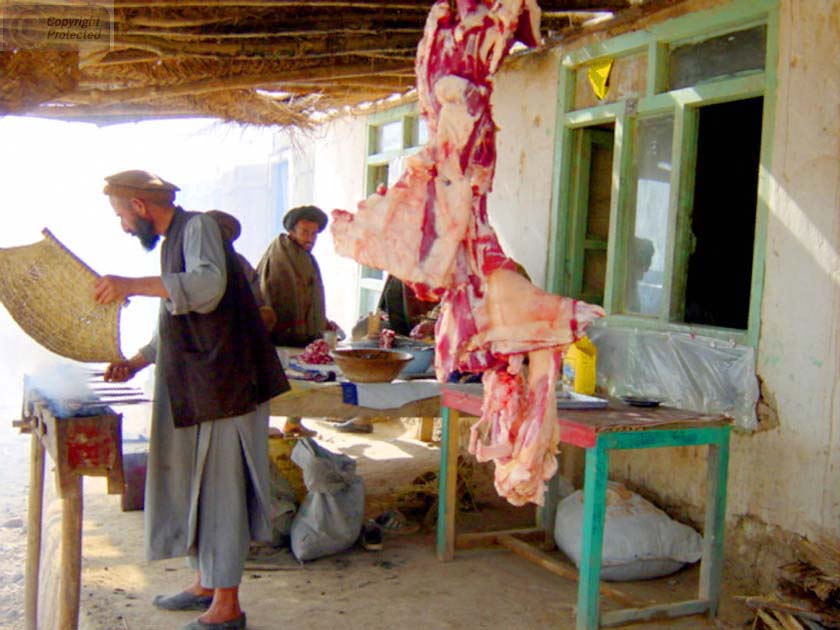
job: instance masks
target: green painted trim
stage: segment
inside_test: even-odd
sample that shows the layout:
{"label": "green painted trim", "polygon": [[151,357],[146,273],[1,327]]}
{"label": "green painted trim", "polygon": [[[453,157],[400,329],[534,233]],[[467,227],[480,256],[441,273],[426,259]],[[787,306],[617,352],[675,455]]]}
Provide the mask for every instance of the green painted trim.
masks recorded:
{"label": "green painted trim", "polygon": [[575,130],[575,138],[573,145],[578,159],[573,159],[572,172],[572,187],[570,193],[571,205],[568,222],[569,226],[568,245],[567,253],[568,265],[567,295],[574,296],[580,296],[583,286],[584,241],[588,217],[592,146],[591,137],[588,129]]}
{"label": "green painted trim", "polygon": [[702,83],[688,88],[684,88],[646,98],[639,101],[637,109],[639,115],[649,115],[679,107],[683,107],[695,105],[708,105],[749,98],[763,95],[765,88],[765,73],[757,72],[752,74]]}
{"label": "green painted trim", "polygon": [[667,90],[669,75],[668,46],[664,43],[653,40],[648,44],[647,61],[647,75],[646,96],[651,97],[659,93]]}
{"label": "green painted trim", "polygon": [[613,161],[613,174],[607,254],[607,267],[605,281],[604,308],[607,314],[620,312],[623,305],[623,288],[626,275],[627,233],[626,217],[631,195],[635,194],[635,187],[628,185],[632,176],[632,139],[635,129],[635,120],[631,117],[623,114],[616,119],[614,138]]}
{"label": "green painted trim", "polygon": [[438,478],[438,515],[436,527],[436,550],[438,558],[446,558],[448,554],[447,527],[447,510],[446,499],[448,491],[447,487],[450,443],[449,435],[452,430],[458,430],[450,426],[451,422],[451,411],[449,407],[442,406],[441,411],[442,418],[441,427],[441,439]]}
{"label": "green painted trim", "polygon": [[651,40],[669,44],[687,42],[699,38],[704,39],[735,30],[740,30],[764,22],[768,13],[776,8],[778,0],[734,0],[733,2],[706,10],[695,12],[648,26],[644,29],[630,32],[602,42],[597,42],[568,53],[562,59],[563,65],[569,68],[575,68],[600,58],[625,56],[645,49]]}
{"label": "green painted trim", "polygon": [[418,115],[419,111],[419,106],[416,101],[411,103],[405,103],[386,110],[379,111],[368,115],[367,120],[367,125],[377,126],[398,120],[404,117],[414,115]]}
{"label": "green painted trim", "polygon": [[718,426],[716,427],[704,427],[673,429],[655,429],[639,431],[606,432],[598,435],[597,444],[609,450],[619,450],[670,447],[692,446],[708,444],[720,445],[728,443],[730,430],[730,426]]}
{"label": "green painted trim", "polygon": [[585,468],[583,506],[582,514],[578,593],[576,619],[576,630],[594,630],[599,628],[600,598],[599,586],[602,560],[603,541],[606,513],[606,496],[610,455],[599,435],[595,445],[585,450]]}
{"label": "green painted trim", "polygon": [[572,128],[576,128],[601,124],[613,122],[618,116],[622,115],[626,107],[625,102],[620,100],[620,102],[598,106],[587,109],[570,112],[564,115],[561,124]]}
{"label": "green painted trim", "polygon": [[778,61],[779,21],[778,9],[773,9],[768,16],[767,29],[766,75],[762,120],[761,151],[759,162],[758,202],[756,210],[756,228],[754,240],[754,252],[751,285],[751,298],[748,317],[749,343],[757,349],[761,331],[761,310],[765,273],[765,264],[767,252],[767,229],[773,183],[772,165],[773,161],[773,144],[778,83],[777,68]]}
{"label": "green painted trim", "polygon": [[707,457],[707,479],[706,510],[704,526],[703,549],[698,588],[699,598],[708,602],[710,616],[716,616],[720,598],[724,558],[725,517],[727,496],[729,455],[730,444],[728,431],[730,427],[726,427],[728,435],[716,445],[710,445]]}
{"label": "green painted trim", "polygon": [[[372,166],[379,166],[387,164],[392,160],[406,154],[408,152],[404,149],[399,150],[395,149],[393,150],[387,151],[380,153],[369,154],[366,160],[367,165]],[[372,127],[375,135],[375,127]]]}
{"label": "green painted trim", "polygon": [[620,57],[644,51],[650,39],[650,33],[646,30],[638,30],[607,40],[594,43],[580,49],[570,52],[563,57],[562,64],[568,68],[574,68],[605,57]]}
{"label": "green painted trim", "polygon": [[666,318],[671,321],[682,322],[684,318],[686,283],[689,258],[691,253],[691,219],[693,208],[699,118],[697,109],[693,107],[685,107],[678,110],[680,118],[679,172],[676,178],[677,194],[673,229],[674,239],[674,251],[671,277],[673,281],[670,291],[671,307]]}
{"label": "green painted trim", "polygon": [[564,104],[572,101],[574,90],[574,84],[571,72],[560,66],[558,74],[558,105],[556,110],[554,155],[557,156],[556,166],[553,172],[552,193],[552,210],[549,223],[549,250],[547,258],[546,285],[548,291],[556,294],[567,295],[568,280],[566,260],[567,245],[566,238],[570,204],[569,185],[571,178],[571,163],[573,136],[572,130],[563,124],[565,113]]}
{"label": "green painted trim", "polygon": [[[746,75],[715,80],[685,88],[642,98],[637,103],[637,114],[646,116],[669,111],[675,108],[701,104],[706,105],[759,96],[765,92],[765,72],[752,72]],[[610,122],[623,113],[627,106],[624,100],[619,102],[566,113],[562,119],[562,125],[574,128],[595,125]]]}
{"label": "green painted trim", "polygon": [[733,0],[735,1],[706,10],[692,13],[650,26],[648,30],[653,37],[661,41],[671,44],[691,41],[699,35],[704,39],[735,30],[742,30],[762,23],[766,20],[768,12],[777,6],[778,0]]}
{"label": "green painted trim", "polygon": [[683,170],[684,116],[684,108],[680,107],[674,111],[672,125],[671,170],[669,185],[669,199],[667,221],[665,264],[665,269],[672,272],[665,274],[662,291],[662,300],[660,306],[659,318],[668,322],[673,306],[673,286],[675,275],[673,271],[677,237],[677,220],[679,205],[680,186]]}

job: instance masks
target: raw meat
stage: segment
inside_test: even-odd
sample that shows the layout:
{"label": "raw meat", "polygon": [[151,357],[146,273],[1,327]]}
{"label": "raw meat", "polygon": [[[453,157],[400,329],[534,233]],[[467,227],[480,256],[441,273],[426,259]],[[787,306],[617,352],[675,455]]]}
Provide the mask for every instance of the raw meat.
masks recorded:
{"label": "raw meat", "polygon": [[296,357],[298,361],[313,365],[318,365],[335,363],[329,353],[330,349],[329,345],[322,339],[317,339],[306,346],[304,350]]}
{"label": "raw meat", "polygon": [[407,160],[403,176],[388,190],[382,188],[358,205],[357,213],[333,210],[332,232],[337,252],[370,266],[386,270],[409,284],[422,299],[440,299],[442,306],[436,329],[436,373],[442,382],[454,371],[481,373],[484,386],[483,416],[471,431],[470,451],[480,460],[496,460],[496,489],[514,505],[543,501],[544,482],[555,473],[558,438],[554,393],[563,351],[581,335],[592,320],[604,314],[601,308],[544,292],[517,273],[515,262],[505,255],[488,220],[486,203],[495,168],[495,125],[491,113],[492,77],[515,39],[532,46],[539,42],[539,9],[535,0],[456,0],[454,12],[448,0],[439,0],[431,9],[415,62],[420,109],[428,124],[429,144]]}

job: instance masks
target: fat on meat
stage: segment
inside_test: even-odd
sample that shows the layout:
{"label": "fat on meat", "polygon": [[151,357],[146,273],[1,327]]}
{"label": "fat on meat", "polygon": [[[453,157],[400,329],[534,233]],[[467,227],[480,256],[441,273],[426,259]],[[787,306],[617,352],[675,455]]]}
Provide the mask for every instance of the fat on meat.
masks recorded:
{"label": "fat on meat", "polygon": [[407,283],[420,298],[441,300],[441,312],[435,330],[437,379],[444,381],[454,372],[482,373],[484,396],[481,419],[472,427],[469,451],[482,461],[495,460],[495,488],[513,504],[543,503],[545,483],[555,473],[559,434],[556,418],[555,387],[564,350],[583,334],[590,321],[604,314],[601,308],[543,291],[518,273],[516,265],[504,252],[488,218],[487,197],[492,185],[496,159],[495,126],[491,110],[492,78],[516,39],[531,47],[539,43],[539,8],[535,0],[456,0],[454,9],[448,0],[440,0],[431,7],[415,63],[419,107],[429,129],[429,143],[407,160],[400,180],[387,190],[383,187],[359,203],[355,213],[334,209],[331,229],[336,251],[365,265],[383,269]]}

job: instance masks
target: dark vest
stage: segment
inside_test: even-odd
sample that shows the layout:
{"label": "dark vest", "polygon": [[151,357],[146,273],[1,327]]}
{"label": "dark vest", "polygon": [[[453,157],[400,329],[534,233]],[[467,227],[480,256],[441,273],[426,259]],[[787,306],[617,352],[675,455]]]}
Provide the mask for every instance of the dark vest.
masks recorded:
{"label": "dark vest", "polygon": [[[205,314],[191,312],[174,316],[162,308],[159,323],[159,362],[168,387],[174,423],[178,427],[192,426],[201,422],[242,415],[254,410],[257,405],[290,389],[275,349],[263,324],[251,289],[231,245],[224,241],[227,278],[226,291],[214,312]],[[188,220],[199,213],[186,212],[178,206],[161,247],[161,268],[163,272],[179,273],[186,271],[183,249],[184,231]]]}

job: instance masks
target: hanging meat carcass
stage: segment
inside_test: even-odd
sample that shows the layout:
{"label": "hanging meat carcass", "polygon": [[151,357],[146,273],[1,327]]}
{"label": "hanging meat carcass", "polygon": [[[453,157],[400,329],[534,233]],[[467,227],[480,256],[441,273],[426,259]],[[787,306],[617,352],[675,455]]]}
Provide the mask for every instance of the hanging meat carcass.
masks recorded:
{"label": "hanging meat carcass", "polygon": [[531,47],[539,42],[539,9],[535,0],[457,0],[453,11],[448,0],[439,0],[430,11],[416,59],[417,88],[421,112],[427,122],[430,140],[422,150],[407,159],[404,174],[389,190],[382,188],[358,205],[357,213],[333,210],[332,234],[337,252],[368,266],[383,269],[405,281],[422,299],[440,299],[442,306],[436,329],[436,374],[442,382],[454,371],[481,373],[484,386],[483,418],[472,428],[470,450],[480,460],[496,460],[496,490],[514,504],[543,503],[544,483],[554,474],[559,437],[556,416],[555,387],[563,351],[580,336],[591,321],[604,313],[599,307],[547,293],[518,274],[515,262],[505,255],[488,220],[487,199],[495,168],[495,125],[491,113],[492,77],[516,39]]}

